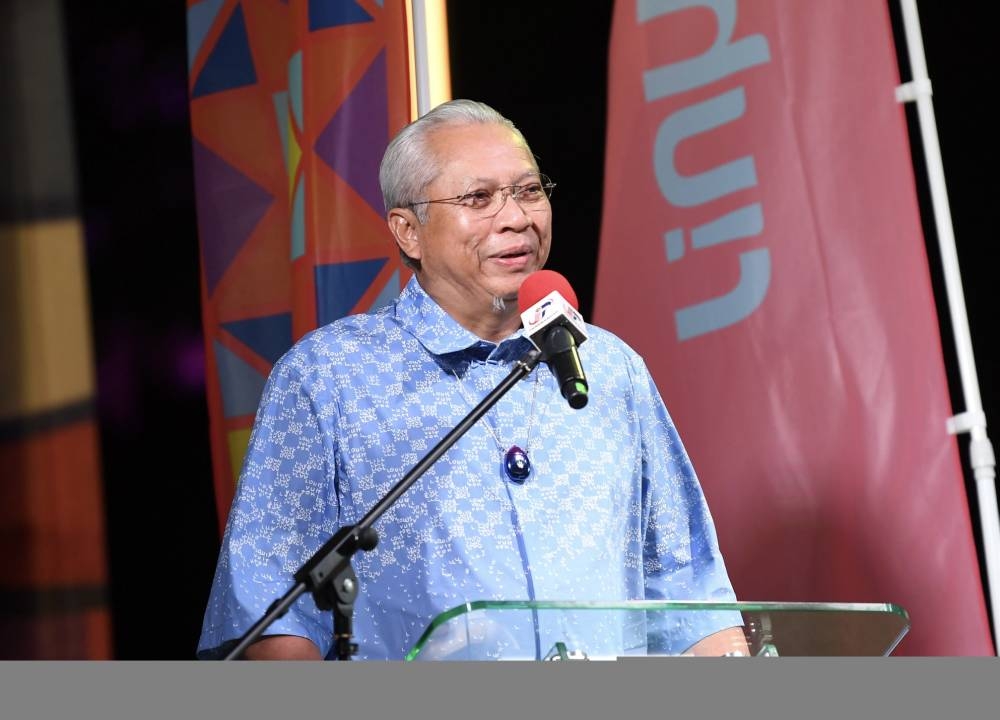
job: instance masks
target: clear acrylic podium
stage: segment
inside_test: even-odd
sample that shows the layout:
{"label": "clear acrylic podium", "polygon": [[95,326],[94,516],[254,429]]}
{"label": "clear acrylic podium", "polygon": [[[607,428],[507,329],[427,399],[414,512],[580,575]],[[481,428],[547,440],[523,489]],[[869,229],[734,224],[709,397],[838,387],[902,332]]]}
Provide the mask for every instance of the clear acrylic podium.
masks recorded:
{"label": "clear acrylic podium", "polygon": [[405,660],[469,661],[476,660],[612,660],[623,657],[683,655],[693,639],[722,628],[742,625],[750,656],[889,656],[910,627],[907,612],[893,604],[833,603],[627,601],[614,603],[538,601],[474,601],[451,609],[434,618]]}

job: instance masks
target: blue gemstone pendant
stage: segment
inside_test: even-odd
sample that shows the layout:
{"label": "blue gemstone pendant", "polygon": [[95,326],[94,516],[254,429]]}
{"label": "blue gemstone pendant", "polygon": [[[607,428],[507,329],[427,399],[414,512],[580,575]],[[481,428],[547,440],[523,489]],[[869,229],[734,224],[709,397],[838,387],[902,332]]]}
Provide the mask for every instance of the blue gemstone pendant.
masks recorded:
{"label": "blue gemstone pendant", "polygon": [[513,482],[522,485],[531,474],[531,462],[526,452],[519,447],[515,445],[508,450],[504,458],[504,471],[507,477]]}

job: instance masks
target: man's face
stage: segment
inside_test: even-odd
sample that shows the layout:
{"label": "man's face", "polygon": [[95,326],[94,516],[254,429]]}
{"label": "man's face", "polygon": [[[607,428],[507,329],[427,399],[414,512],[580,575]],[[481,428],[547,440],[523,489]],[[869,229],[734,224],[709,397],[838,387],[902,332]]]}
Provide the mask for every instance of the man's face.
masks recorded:
{"label": "man's face", "polygon": [[[509,195],[496,215],[485,217],[466,207],[444,203],[433,203],[427,206],[427,221],[420,226],[417,252],[421,267],[419,278],[424,289],[453,315],[487,310],[492,307],[494,296],[515,301],[520,284],[528,274],[542,268],[549,254],[551,239],[551,209],[547,200],[524,209]],[[491,192],[501,187],[538,181],[537,168],[532,157],[510,129],[494,124],[472,124],[439,129],[430,136],[430,146],[440,164],[440,174],[427,188],[423,199],[449,198],[480,190]]]}

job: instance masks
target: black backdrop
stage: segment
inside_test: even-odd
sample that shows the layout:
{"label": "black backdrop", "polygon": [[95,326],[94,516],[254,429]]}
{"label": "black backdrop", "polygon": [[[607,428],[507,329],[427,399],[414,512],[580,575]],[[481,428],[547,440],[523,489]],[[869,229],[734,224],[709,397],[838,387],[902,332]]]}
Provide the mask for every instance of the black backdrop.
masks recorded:
{"label": "black backdrop", "polygon": [[[64,3],[83,216],[85,223],[98,375],[98,404],[108,523],[115,648],[118,659],[192,658],[218,547],[202,369],[202,338],[187,85],[184,3]],[[554,248],[549,266],[567,275],[579,295],[585,316],[591,311],[601,204],[606,71],[610,2],[508,2],[452,2],[449,11],[453,96],[484,100],[514,120],[528,138],[545,171],[556,180]],[[992,196],[996,194],[997,124],[988,110],[995,11],[924,0],[919,5],[981,387],[988,419],[998,418],[996,304],[992,297]],[[919,188],[955,407],[963,408],[925,188]]]}

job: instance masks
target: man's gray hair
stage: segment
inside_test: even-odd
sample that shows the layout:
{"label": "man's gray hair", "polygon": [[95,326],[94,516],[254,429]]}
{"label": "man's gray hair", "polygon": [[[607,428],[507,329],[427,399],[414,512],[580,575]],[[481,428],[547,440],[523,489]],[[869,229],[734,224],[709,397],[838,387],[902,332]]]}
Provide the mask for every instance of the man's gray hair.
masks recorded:
{"label": "man's gray hair", "polygon": [[[522,134],[511,121],[486,104],[466,99],[457,99],[440,104],[402,129],[389,144],[385,152],[380,166],[379,179],[386,209],[409,207],[413,203],[423,199],[422,194],[440,173],[439,161],[429,147],[428,138],[436,130],[446,126],[477,124],[494,124],[503,126],[511,129],[531,156],[530,149]],[[420,222],[426,222],[427,206],[421,205],[414,209]]]}

